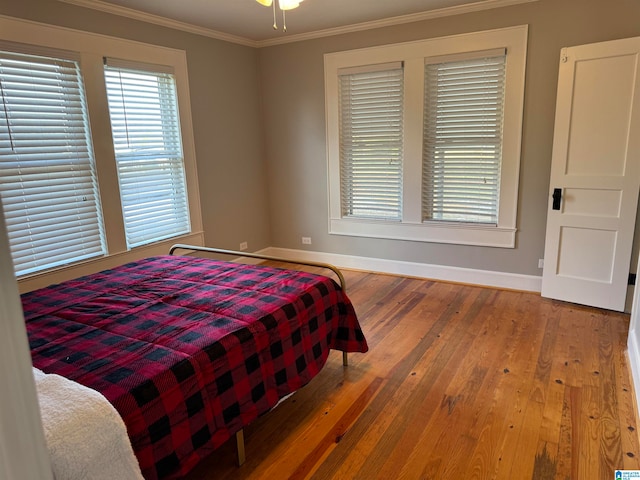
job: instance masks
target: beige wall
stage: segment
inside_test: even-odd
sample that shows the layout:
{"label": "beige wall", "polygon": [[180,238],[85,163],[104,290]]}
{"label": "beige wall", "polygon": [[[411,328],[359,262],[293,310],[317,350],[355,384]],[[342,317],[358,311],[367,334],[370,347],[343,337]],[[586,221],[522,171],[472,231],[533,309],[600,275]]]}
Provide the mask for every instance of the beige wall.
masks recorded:
{"label": "beige wall", "polygon": [[[0,14],[182,49],[187,51],[196,150],[206,244],[236,249],[241,241],[248,241],[250,250],[271,246],[426,263],[540,276],[537,259],[544,257],[544,240],[559,52],[561,47],[640,35],[640,2],[636,0],[544,0],[510,7],[259,49],[249,48],[75,6],[53,0],[0,1]],[[530,25],[522,157],[520,175],[517,245],[515,249],[486,248],[328,235],[327,169],[326,162],[323,67],[324,53],[524,24]],[[309,247],[300,245],[300,236],[311,236],[314,243]]]}
{"label": "beige wall", "polygon": [[267,189],[260,114],[257,53],[255,49],[128,19],[52,0],[0,0],[0,14],[25,19],[185,50],[187,54],[191,103],[205,242],[210,245],[237,249],[241,241],[248,241],[250,249],[259,249],[270,245]]}
{"label": "beige wall", "polygon": [[[286,248],[302,248],[300,236],[311,236],[313,241],[310,250],[533,275],[541,275],[537,260],[543,256],[559,54],[561,47],[640,35],[640,2],[636,0],[540,0],[536,2],[469,14],[260,49],[259,56],[263,98],[271,213],[272,245]],[[529,24],[529,34],[523,140],[520,180],[517,245],[515,249],[487,248],[337,236],[328,234],[328,222],[323,69],[323,53],[518,25]]]}

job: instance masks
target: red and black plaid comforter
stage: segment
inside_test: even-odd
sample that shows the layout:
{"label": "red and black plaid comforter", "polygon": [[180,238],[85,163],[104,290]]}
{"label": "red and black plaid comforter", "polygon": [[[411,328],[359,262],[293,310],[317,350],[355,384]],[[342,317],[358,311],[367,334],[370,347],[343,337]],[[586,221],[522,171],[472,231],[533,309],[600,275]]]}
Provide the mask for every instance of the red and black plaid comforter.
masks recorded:
{"label": "red and black plaid comforter", "polygon": [[100,392],[115,406],[125,423],[144,476],[148,479],[175,477],[185,473],[244,426],[272,408],[280,398],[308,383],[325,364],[330,349],[365,353],[367,345],[350,302],[332,279],[303,272],[237,264],[190,257],[163,256],[148,259],[29,293],[22,296],[34,366],[46,372],[59,374]]}

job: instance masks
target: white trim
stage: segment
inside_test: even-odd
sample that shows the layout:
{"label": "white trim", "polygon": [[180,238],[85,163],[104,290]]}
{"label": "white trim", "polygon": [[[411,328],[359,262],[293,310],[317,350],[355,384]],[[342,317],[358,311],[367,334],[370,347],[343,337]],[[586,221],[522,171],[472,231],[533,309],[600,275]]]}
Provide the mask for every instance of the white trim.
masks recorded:
{"label": "white trim", "polygon": [[464,14],[527,3],[535,2],[539,0],[488,0],[476,2],[471,4],[448,7],[412,14],[399,16],[373,21],[332,28],[306,33],[293,35],[286,37],[258,41],[258,47],[263,47],[319,38],[356,32],[373,29],[428,20],[444,17]]}
{"label": "white trim", "polygon": [[449,62],[457,62],[471,60],[477,60],[485,58],[504,56],[507,54],[507,49],[503,47],[487,50],[475,51],[471,51],[458,54],[439,56],[441,57],[436,56],[425,58],[424,65],[431,65]]}
{"label": "white trim", "polygon": [[428,20],[444,17],[464,14],[534,2],[539,0],[485,0],[463,5],[442,8],[411,14],[403,15],[338,27],[324,29],[311,32],[284,36],[263,40],[254,40],[183,22],[121,6],[97,0],[57,0],[62,2],[121,16],[216,39],[251,47],[259,48],[308,40],[349,33]]}
{"label": "white trim", "polygon": [[504,248],[514,248],[517,228],[503,228],[478,224],[471,224],[442,222],[408,223],[359,220],[360,219],[330,219],[329,233],[333,235],[339,235],[374,238],[378,238],[436,243],[454,243],[460,245],[468,245]]}
{"label": "white trim", "polygon": [[204,246],[204,232],[193,232],[183,236],[175,237],[148,245],[141,246],[131,250],[114,253],[109,255],[49,271],[22,278],[18,282],[20,293],[24,293],[58,283],[90,274],[143,258],[160,255],[166,255],[173,244],[181,243]]}
{"label": "white trim", "polygon": [[[628,348],[628,358],[629,368],[633,386],[634,394],[634,398],[636,398],[636,408],[638,408],[637,401],[638,397],[636,392],[640,392],[640,348],[638,344],[638,336],[634,328],[629,333],[627,344]],[[640,415],[640,409],[636,412]]]}
{"label": "white trim", "polygon": [[343,68],[339,69],[338,74],[339,76],[346,75],[350,75],[367,73],[382,72],[386,70],[394,70],[403,68],[403,61],[395,61],[386,63],[371,65],[363,65]]}
{"label": "white trim", "polygon": [[51,480],[53,477],[41,420],[22,308],[15,280],[2,207],[0,206],[0,375],[3,384],[0,392],[0,479],[34,479]]}
{"label": "white trim", "polygon": [[58,0],[58,1],[108,13],[161,26],[183,31],[212,38],[255,48],[259,46],[258,42],[242,37],[187,23],[161,16],[144,12],[130,8],[105,2],[98,0]]}
{"label": "white trim", "polygon": [[393,260],[300,250],[273,247],[269,247],[258,252],[258,253],[295,259],[329,263],[342,268],[428,279],[506,289],[536,292],[541,292],[541,277],[536,276],[494,271],[484,270]]}
{"label": "white trim", "polygon": [[[639,408],[638,401],[638,393],[640,393],[640,346],[638,342],[640,333],[638,330],[640,323],[640,289],[637,285],[634,289],[630,317],[629,332],[627,341],[629,368],[634,390],[634,396],[636,399],[636,408]],[[640,273],[640,262],[636,270],[636,274]],[[636,413],[640,414],[640,410]]]}

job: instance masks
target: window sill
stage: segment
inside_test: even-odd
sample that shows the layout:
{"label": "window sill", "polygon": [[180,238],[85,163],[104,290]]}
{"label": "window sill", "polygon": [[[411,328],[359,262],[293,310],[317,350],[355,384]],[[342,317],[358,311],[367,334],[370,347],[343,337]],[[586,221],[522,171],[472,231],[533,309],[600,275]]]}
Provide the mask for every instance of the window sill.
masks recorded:
{"label": "window sill", "polygon": [[193,232],[192,233],[172,238],[148,245],[137,247],[131,250],[112,254],[44,272],[31,275],[18,280],[19,292],[23,293],[57,283],[111,268],[122,264],[152,256],[168,254],[170,248],[173,244],[180,243],[199,245],[204,245],[204,232]]}
{"label": "window sill", "polygon": [[425,242],[481,246],[504,248],[514,248],[516,229],[472,224],[442,223],[438,222],[424,223],[419,224],[349,219],[330,219],[329,234],[339,235]]}

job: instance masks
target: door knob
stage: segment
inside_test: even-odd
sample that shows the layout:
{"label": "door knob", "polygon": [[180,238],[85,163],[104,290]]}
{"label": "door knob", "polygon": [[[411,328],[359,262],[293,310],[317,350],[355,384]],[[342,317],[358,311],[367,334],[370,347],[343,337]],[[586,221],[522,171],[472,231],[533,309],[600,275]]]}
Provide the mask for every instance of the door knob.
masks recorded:
{"label": "door knob", "polygon": [[552,209],[555,210],[560,210],[561,201],[562,197],[562,189],[560,188],[554,188],[552,196],[553,201],[552,205]]}

